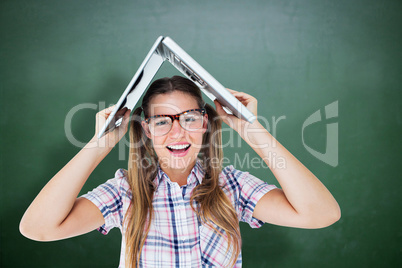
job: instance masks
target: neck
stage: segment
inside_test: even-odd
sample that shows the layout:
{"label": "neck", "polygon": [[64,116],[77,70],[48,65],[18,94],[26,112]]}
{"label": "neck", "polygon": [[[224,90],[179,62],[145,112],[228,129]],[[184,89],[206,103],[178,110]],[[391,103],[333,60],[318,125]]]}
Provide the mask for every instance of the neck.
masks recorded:
{"label": "neck", "polygon": [[177,182],[179,185],[180,186],[186,185],[187,183],[187,178],[190,173],[190,171],[188,172],[184,172],[181,170],[170,170],[172,171],[167,171],[165,172],[168,176],[172,182]]}
{"label": "neck", "polygon": [[179,186],[182,186],[187,184],[187,179],[191,172],[195,164],[195,163],[192,165],[188,165],[186,168],[182,169],[178,169],[167,167],[162,169],[166,174],[172,182],[175,182],[179,184]]}

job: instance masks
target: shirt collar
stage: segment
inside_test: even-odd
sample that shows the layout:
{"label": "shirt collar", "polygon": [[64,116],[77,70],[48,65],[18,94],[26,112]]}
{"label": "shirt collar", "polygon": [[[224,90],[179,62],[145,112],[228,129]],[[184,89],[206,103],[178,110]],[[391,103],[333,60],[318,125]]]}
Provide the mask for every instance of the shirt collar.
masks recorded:
{"label": "shirt collar", "polygon": [[[205,174],[205,172],[199,159],[197,159],[196,163],[192,169],[187,179],[187,185],[190,185],[194,183],[198,182],[198,184],[201,184]],[[157,176],[155,179],[156,188],[164,181],[169,182],[167,181],[171,181],[167,174],[161,169],[160,165],[158,165],[158,171]]]}

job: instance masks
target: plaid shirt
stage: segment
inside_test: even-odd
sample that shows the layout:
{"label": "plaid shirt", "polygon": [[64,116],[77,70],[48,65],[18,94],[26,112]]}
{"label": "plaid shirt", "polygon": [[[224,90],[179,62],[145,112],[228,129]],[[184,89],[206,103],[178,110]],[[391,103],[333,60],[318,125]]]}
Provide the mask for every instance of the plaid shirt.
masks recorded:
{"label": "plaid shirt", "polygon": [[[229,265],[231,254],[227,252],[227,242],[210,227],[200,222],[190,205],[190,198],[193,189],[203,181],[204,173],[201,165],[198,161],[187,179],[187,185],[181,187],[176,183],[171,181],[165,173],[159,168],[158,174],[154,181],[156,189],[153,199],[154,217],[140,257],[140,267],[203,267],[208,266],[225,267]],[[117,227],[121,230],[123,238],[122,240],[120,262],[119,267],[125,267],[125,228],[123,224],[124,216],[128,209],[132,195],[127,180],[127,174],[125,170],[121,169],[116,172],[115,177],[83,196],[93,202],[101,210],[106,223],[97,230],[106,235],[112,228]],[[265,194],[276,187],[266,183],[246,172],[236,170],[231,166],[227,166],[221,173],[219,179],[223,190],[232,202],[240,221],[247,222],[253,228],[260,228],[263,223],[252,216],[257,201]],[[241,253],[237,260],[235,267],[241,267],[242,263]]]}

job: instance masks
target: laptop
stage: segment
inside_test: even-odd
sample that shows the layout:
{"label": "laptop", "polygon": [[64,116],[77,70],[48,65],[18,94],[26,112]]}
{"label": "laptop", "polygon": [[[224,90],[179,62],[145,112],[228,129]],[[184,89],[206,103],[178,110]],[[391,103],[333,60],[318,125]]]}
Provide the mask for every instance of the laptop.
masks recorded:
{"label": "laptop", "polygon": [[123,115],[128,109],[133,110],[138,101],[145,91],[153,78],[165,61],[169,62],[181,72],[186,77],[194,82],[201,90],[205,95],[213,101],[216,99],[221,103],[225,111],[251,123],[257,118],[222,85],[190,56],[169,37],[160,36],[153,45],[142,63],[118,101],[115,108],[109,116],[98,135],[99,138],[105,134],[113,130],[121,124]]}

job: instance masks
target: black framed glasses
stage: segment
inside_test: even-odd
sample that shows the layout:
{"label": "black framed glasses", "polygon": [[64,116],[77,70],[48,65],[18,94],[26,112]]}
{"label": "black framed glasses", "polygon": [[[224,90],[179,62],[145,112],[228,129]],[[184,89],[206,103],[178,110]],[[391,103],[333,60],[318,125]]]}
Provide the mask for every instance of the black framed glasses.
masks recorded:
{"label": "black framed glasses", "polygon": [[174,120],[178,120],[182,128],[188,131],[195,131],[202,128],[203,124],[204,118],[206,111],[203,107],[199,109],[193,109],[185,111],[175,115],[156,115],[145,119],[145,121],[148,125],[151,133],[156,136],[162,136],[168,133],[172,127]]}

